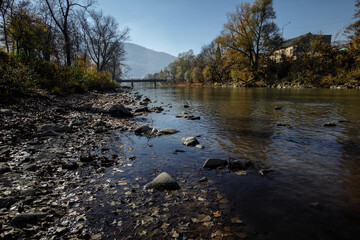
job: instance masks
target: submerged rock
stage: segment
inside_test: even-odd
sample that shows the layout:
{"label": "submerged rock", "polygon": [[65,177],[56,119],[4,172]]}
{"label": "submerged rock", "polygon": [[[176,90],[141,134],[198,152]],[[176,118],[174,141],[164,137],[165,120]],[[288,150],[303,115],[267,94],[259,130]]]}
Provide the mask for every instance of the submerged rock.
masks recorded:
{"label": "submerged rock", "polygon": [[291,125],[284,123],[277,123],[276,126],[280,127],[284,127],[291,128]]}
{"label": "submerged rock", "polygon": [[338,126],[334,123],[328,122],[329,123],[324,123],[323,126],[326,127],[334,127]]}
{"label": "submerged rock", "polygon": [[190,120],[199,120],[201,119],[200,116],[195,117],[195,116],[183,113],[183,114],[176,115],[176,118],[184,118]]}
{"label": "submerged rock", "polygon": [[241,160],[235,160],[230,162],[228,168],[231,170],[245,170],[253,165],[251,162],[243,159]]}
{"label": "submerged rock", "polygon": [[282,110],[282,107],[275,107],[274,110]]}
{"label": "submerged rock", "polygon": [[145,185],[146,190],[147,189],[166,190],[175,190],[180,188],[180,187],[176,181],[167,173],[165,172],[163,172],[160,174],[153,180],[149,183]]}
{"label": "submerged rock", "polygon": [[203,167],[204,168],[215,169],[213,168],[223,167],[227,165],[228,163],[227,161],[222,159],[218,159],[210,158],[211,159],[207,159],[204,164]]}
{"label": "submerged rock", "polygon": [[195,146],[199,144],[199,141],[194,137],[185,137],[183,138],[182,139],[182,144],[186,145],[187,146]]}

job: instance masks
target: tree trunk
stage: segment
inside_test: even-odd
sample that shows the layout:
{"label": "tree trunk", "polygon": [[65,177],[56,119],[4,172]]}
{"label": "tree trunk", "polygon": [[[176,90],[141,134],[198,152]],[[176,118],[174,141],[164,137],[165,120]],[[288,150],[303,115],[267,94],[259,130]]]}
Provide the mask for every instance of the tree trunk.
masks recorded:
{"label": "tree trunk", "polygon": [[70,38],[66,28],[65,29],[65,30],[63,34],[64,34],[65,44],[65,48],[66,60],[66,64],[67,66],[71,66],[71,49]]}

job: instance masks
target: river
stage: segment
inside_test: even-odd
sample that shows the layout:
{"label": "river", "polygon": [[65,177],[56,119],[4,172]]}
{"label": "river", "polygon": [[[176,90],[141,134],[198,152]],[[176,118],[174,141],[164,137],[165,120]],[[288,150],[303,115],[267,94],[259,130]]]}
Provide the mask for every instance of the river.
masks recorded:
{"label": "river", "polygon": [[[145,118],[139,118],[143,122],[159,129],[174,128],[181,131],[175,135],[150,138],[133,136],[117,137],[118,144],[131,147],[130,155],[136,156],[133,169],[127,174],[135,176],[148,176],[155,171],[166,171],[176,177],[199,179],[204,176],[211,180],[213,186],[227,196],[231,205],[231,215],[241,218],[252,226],[248,231],[256,232],[260,239],[356,239],[360,231],[360,90],[302,89],[230,88],[140,88],[135,90],[154,101],[153,106],[162,106],[166,110],[162,113],[151,113]],[[245,159],[254,163],[256,168],[243,175],[227,171],[204,171],[201,166],[207,158],[238,159]],[[205,149],[186,147],[181,144],[182,137],[199,135],[198,139]],[[201,116],[200,120],[190,120],[174,117],[184,111],[196,116]],[[271,170],[263,176],[258,172],[259,168]],[[334,127],[324,127],[323,123],[336,123]],[[174,154],[177,149],[185,151]],[[184,109],[184,105],[191,106]]]}

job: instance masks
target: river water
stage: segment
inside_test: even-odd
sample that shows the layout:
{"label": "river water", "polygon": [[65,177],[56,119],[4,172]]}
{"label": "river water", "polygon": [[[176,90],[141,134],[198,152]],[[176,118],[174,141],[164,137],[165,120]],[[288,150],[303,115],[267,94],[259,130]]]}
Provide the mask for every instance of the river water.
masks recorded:
{"label": "river water", "polygon": [[[140,120],[158,129],[175,128],[181,131],[175,135],[152,138],[129,136],[117,139],[118,143],[132,147],[132,153],[136,158],[134,169],[128,174],[148,176],[155,171],[166,171],[175,177],[181,176],[185,178],[199,174],[198,178],[204,176],[213,182],[213,186],[227,196],[231,203],[231,214],[249,223],[254,231],[267,239],[358,239],[360,232],[360,91],[354,90],[235,88],[208,88],[140,88],[135,90],[154,101],[153,106],[162,106],[166,110],[162,113],[152,113]],[[241,175],[225,171],[202,171],[202,164],[207,158],[238,159],[245,159],[254,163],[257,169]],[[205,149],[186,147],[181,144],[181,137],[202,135],[198,139]],[[196,116],[201,116],[200,120],[190,120],[174,117],[184,111]],[[263,176],[257,172],[260,168],[271,170]],[[337,124],[332,127],[323,127],[328,122]],[[185,152],[174,154],[177,149]],[[191,106],[185,109],[184,104]],[[275,107],[282,108],[275,111]]]}

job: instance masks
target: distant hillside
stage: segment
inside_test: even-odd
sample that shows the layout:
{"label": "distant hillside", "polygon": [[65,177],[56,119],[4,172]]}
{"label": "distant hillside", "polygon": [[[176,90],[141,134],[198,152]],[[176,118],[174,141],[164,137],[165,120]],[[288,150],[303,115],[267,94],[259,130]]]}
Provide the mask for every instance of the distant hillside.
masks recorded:
{"label": "distant hillside", "polygon": [[132,69],[126,74],[128,75],[124,78],[144,78],[147,74],[151,73],[151,74],[159,72],[175,60],[176,57],[166,53],[154,51],[138,45],[131,43],[125,43],[126,59],[125,63]]}

